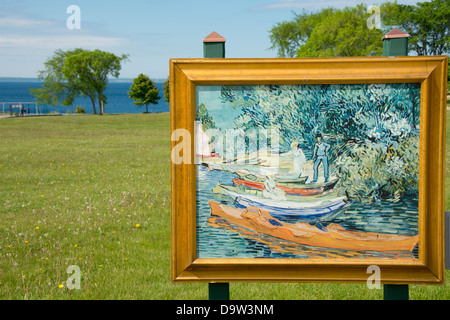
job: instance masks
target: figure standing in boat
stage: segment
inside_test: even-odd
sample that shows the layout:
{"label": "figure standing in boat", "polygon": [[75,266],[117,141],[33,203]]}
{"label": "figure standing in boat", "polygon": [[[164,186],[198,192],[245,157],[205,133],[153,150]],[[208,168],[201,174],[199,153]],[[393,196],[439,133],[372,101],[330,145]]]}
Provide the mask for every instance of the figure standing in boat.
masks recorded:
{"label": "figure standing in boat", "polygon": [[312,183],[316,183],[318,178],[318,169],[321,162],[323,166],[325,182],[328,182],[329,176],[329,169],[328,156],[327,154],[330,149],[330,145],[322,140],[322,136],[319,132],[316,136],[316,142],[314,145],[313,155],[314,169],[314,177]]}

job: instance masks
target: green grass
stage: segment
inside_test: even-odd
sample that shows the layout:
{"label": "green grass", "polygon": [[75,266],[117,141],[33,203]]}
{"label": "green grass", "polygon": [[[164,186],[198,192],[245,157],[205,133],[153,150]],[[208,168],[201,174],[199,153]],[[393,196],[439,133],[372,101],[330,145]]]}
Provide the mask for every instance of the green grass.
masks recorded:
{"label": "green grass", "polygon": [[[0,299],[208,299],[207,284],[172,284],[170,280],[170,175],[169,114],[137,114],[127,115],[40,117],[1,119],[0,168]],[[274,284],[252,283],[234,283],[230,285],[231,299],[382,299],[383,290],[369,290],[365,284],[278,283]],[[447,285],[439,286],[410,286],[410,299],[450,299],[450,290]],[[69,265],[79,265],[82,275],[80,290],[69,290],[65,282],[69,276],[66,272]],[[450,211],[449,182],[446,178],[446,209]],[[446,172],[449,177],[450,148],[446,148]],[[447,142],[450,141],[450,131],[447,129]]]}

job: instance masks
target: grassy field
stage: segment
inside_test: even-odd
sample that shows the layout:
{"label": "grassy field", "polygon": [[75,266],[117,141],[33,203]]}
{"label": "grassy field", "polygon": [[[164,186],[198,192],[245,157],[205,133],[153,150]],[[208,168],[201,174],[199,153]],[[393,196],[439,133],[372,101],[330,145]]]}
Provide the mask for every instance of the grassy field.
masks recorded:
{"label": "grassy field", "polygon": [[[170,179],[169,114],[132,115],[76,116],[0,119],[1,145],[0,163],[0,299],[208,299],[207,284],[172,284],[170,280]],[[230,299],[383,299],[383,290],[369,290],[365,284],[280,284],[240,283],[230,285]],[[410,299],[450,299],[450,287],[444,286],[410,286]],[[72,265],[79,266],[82,275],[80,289],[68,290],[66,282],[68,278],[67,268]],[[450,148],[447,148],[446,174],[449,178]],[[450,210],[450,196],[446,194],[446,210]],[[447,129],[447,145],[450,140],[450,131]],[[445,183],[448,191],[450,187],[448,177]]]}

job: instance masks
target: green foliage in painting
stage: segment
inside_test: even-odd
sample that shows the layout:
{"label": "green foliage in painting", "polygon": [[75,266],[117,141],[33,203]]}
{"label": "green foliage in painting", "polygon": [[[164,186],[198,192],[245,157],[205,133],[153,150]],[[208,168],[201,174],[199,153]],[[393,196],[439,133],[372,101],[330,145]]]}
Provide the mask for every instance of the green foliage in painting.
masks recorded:
{"label": "green foliage in painting", "polygon": [[342,183],[346,190],[350,190],[353,196],[358,196],[361,200],[370,202],[376,199],[386,199],[399,200],[403,197],[418,197],[418,155],[419,141],[418,136],[410,134],[397,145],[392,145],[387,147],[381,144],[368,143],[351,144],[347,145],[344,152],[337,157],[335,163],[341,177],[343,176]]}
{"label": "green foliage in painting", "polygon": [[315,137],[320,132],[325,140],[331,144],[330,160],[332,164],[331,169],[336,174],[342,177],[341,181],[346,184],[346,190],[353,196],[371,200],[382,198],[400,199],[407,196],[418,196],[418,174],[420,94],[420,86],[416,84],[362,84],[360,85],[282,85],[260,86],[223,86],[221,94],[222,101],[229,103],[235,108],[240,108],[243,113],[234,120],[234,128],[249,131],[258,128],[279,129],[280,152],[289,151],[292,141],[300,141],[306,154],[310,156]]}
{"label": "green foliage in painting", "polygon": [[196,120],[201,122],[204,130],[212,129],[216,128],[216,126],[214,121],[212,117],[210,116],[206,107],[202,102],[197,108],[196,113]]}

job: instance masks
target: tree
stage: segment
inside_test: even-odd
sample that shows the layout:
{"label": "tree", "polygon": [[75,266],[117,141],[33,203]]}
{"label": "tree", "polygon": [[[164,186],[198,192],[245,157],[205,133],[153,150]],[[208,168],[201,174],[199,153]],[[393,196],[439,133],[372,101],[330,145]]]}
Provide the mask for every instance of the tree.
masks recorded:
{"label": "tree", "polygon": [[168,78],[164,83],[163,86],[164,97],[167,103],[170,103],[170,83]]}
{"label": "tree", "polygon": [[91,101],[93,108],[94,114],[96,114],[96,101],[98,102],[100,115],[104,114],[104,106],[106,103],[106,96],[104,93],[108,83],[108,76],[118,77],[121,69],[121,62],[127,59],[127,55],[117,56],[111,53],[99,50],[90,51],[78,48],[70,51],[56,50],[53,56],[44,63],[45,70],[39,72],[38,78],[44,80],[42,88],[34,89],[29,90],[36,98],[37,103],[55,105],[61,104],[65,106],[71,105],[76,98],[80,96],[87,96]]}
{"label": "tree", "polygon": [[128,92],[129,97],[134,100],[134,104],[140,107],[144,105],[146,106],[146,111],[148,114],[148,106],[151,102],[151,104],[157,104],[160,98],[158,89],[153,81],[146,75],[141,74],[136,78],[134,79],[129,91]]}
{"label": "tree", "polygon": [[394,4],[392,13],[385,18],[385,23],[391,26],[394,26],[408,33],[410,37],[408,42],[410,51],[414,51],[419,55],[441,55],[450,52],[450,0],[433,0],[430,2],[417,3],[417,6],[410,5]]}
{"label": "tree", "polygon": [[415,6],[411,5],[401,5],[394,2],[387,2],[380,5],[382,29],[370,29],[366,26],[371,14],[363,4],[352,7],[348,7],[341,10],[332,8],[323,9],[312,13],[304,11],[295,15],[292,20],[279,23],[270,30],[271,49],[277,50],[278,57],[321,57],[344,56],[376,56],[382,54],[382,45],[381,36],[396,27],[410,34],[409,43],[409,49],[419,55],[439,55],[448,53],[450,49],[449,23],[450,19],[450,0],[434,0],[428,2],[419,3]]}
{"label": "tree", "polygon": [[306,11],[294,15],[293,21],[286,21],[278,24],[271,29],[270,34],[270,39],[272,43],[271,49],[276,49],[279,57],[319,57],[342,56],[372,56],[381,55],[382,51],[382,45],[381,38],[383,34],[381,30],[374,28],[370,30],[367,26],[367,20],[371,14],[367,12],[367,8],[362,4],[355,7],[347,7],[343,9],[326,8],[316,12],[310,13]]}

